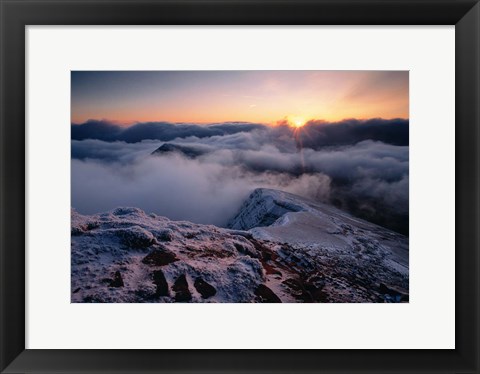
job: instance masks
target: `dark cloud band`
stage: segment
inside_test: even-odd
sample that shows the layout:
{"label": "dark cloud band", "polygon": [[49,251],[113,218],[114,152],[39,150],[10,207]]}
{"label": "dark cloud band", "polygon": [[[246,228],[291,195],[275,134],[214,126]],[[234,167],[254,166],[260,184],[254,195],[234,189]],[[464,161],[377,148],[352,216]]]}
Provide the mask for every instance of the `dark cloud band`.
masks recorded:
{"label": "dark cloud band", "polygon": [[330,122],[315,120],[310,121],[299,130],[291,127],[284,121],[280,121],[277,126],[272,127],[257,123],[231,122],[205,125],[193,124],[177,124],[166,122],[157,122],[139,123],[128,127],[124,127],[105,121],[90,120],[82,124],[72,124],[71,129],[72,140],[94,139],[106,141],[124,141],[128,143],[134,143],[149,140],[171,141],[178,138],[186,138],[191,137],[204,138],[256,131],[263,132],[265,137],[277,142],[283,137],[295,138],[303,147],[315,149],[321,147],[354,144],[364,140],[374,140],[395,145],[409,145],[409,121],[404,119],[370,119],[366,120],[348,119],[337,122]]}
{"label": "dark cloud band", "polygon": [[225,135],[252,131],[256,129],[264,128],[264,125],[251,123],[235,122],[205,125],[189,124],[176,124],[165,122],[157,122],[139,123],[128,127],[124,127],[105,121],[90,120],[82,124],[72,124],[71,129],[71,136],[72,140],[96,139],[106,141],[124,141],[128,143],[133,143],[140,142],[144,140],[153,140],[170,141],[177,138],[184,138],[192,136],[200,138]]}

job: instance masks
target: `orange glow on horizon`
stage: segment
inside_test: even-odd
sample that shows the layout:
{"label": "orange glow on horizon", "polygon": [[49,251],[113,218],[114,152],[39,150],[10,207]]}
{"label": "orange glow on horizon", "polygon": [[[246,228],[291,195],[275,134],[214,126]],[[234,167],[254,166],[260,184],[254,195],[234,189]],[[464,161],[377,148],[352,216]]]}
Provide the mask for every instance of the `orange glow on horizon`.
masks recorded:
{"label": "orange glow on horizon", "polygon": [[124,121],[111,120],[107,118],[88,118],[83,121],[72,121],[72,124],[80,125],[90,120],[95,121],[103,121],[123,127],[129,127],[140,123],[157,122],[162,122],[174,124],[185,124],[208,125],[226,123],[256,123],[272,127],[287,125],[297,130],[301,130],[306,125],[311,122],[318,122],[333,123],[353,119],[360,121],[364,121],[375,118],[380,118],[385,120],[402,119],[408,120],[408,117],[356,117],[358,118],[350,117],[340,117],[339,119],[329,120],[322,118],[310,118],[306,120],[302,119],[291,120],[284,116],[284,119],[280,120],[264,122],[258,121],[227,120],[213,121],[180,121],[158,120],[149,119],[143,121],[133,120],[122,122]]}
{"label": "orange glow on horizon", "polygon": [[83,123],[90,119],[108,119],[124,125],[145,122],[197,123],[246,122],[275,125],[279,119],[284,118],[298,129],[310,120],[340,121],[346,118],[366,119],[371,118],[409,118],[409,72],[359,71],[189,71],[183,72],[77,72],[78,76],[72,75],[71,123]]}

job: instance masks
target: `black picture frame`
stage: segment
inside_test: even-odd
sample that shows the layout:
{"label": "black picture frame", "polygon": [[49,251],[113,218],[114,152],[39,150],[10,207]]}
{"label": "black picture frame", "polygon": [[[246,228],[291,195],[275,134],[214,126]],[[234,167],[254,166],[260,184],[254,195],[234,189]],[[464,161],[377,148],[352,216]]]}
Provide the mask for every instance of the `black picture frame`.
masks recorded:
{"label": "black picture frame", "polygon": [[[1,24],[1,86],[0,225],[1,265],[0,293],[0,369],[2,373],[39,373],[62,372],[68,373],[119,372],[199,373],[222,372],[292,373],[296,372],[369,373],[437,372],[462,373],[479,373],[479,168],[479,152],[480,6],[477,0],[264,0],[255,1],[221,0],[136,1],[132,0],[65,1],[45,0],[0,0]],[[166,350],[25,350],[25,26],[30,25],[147,25],[171,24],[216,25],[271,25],[275,24],[298,25],[455,25],[456,100],[455,133],[456,242],[455,246],[456,272],[456,350]]]}

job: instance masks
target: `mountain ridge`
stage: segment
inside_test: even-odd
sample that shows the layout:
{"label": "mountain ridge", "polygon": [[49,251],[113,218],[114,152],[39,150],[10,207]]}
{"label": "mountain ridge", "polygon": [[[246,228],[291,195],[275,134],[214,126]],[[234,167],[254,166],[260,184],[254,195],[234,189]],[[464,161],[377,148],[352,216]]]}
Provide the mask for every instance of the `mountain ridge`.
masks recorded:
{"label": "mountain ridge", "polygon": [[295,195],[276,190],[258,189],[253,191],[228,229],[182,221],[173,221],[155,214],[147,214],[138,208],[118,208],[106,213],[84,216],[72,209],[72,302],[399,302],[408,300],[408,239],[391,231],[358,219],[325,204],[315,203]]}

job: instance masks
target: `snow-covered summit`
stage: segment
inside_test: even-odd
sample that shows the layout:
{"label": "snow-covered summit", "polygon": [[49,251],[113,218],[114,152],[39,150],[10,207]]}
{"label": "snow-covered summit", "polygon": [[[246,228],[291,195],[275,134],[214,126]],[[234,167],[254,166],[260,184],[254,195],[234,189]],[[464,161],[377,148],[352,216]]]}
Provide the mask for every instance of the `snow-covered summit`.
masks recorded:
{"label": "snow-covered summit", "polygon": [[243,204],[235,217],[226,225],[232,229],[247,230],[257,227],[262,227],[271,225],[281,217],[287,213],[292,212],[308,211],[308,205],[303,203],[300,197],[281,191],[263,188],[259,188],[254,190]]}
{"label": "snow-covered summit", "polygon": [[326,249],[331,253],[342,253],[355,256],[365,253],[378,257],[387,268],[391,268],[408,275],[409,254],[408,247],[408,238],[400,234],[353,216],[332,206],[311,200],[282,191],[261,188],[253,191],[244,203],[237,214],[229,223],[228,227],[233,229],[248,230],[256,239],[273,241],[298,246]]}
{"label": "snow-covered summit", "polygon": [[101,214],[86,216],[72,210],[71,244],[72,248],[72,302],[375,302],[408,300],[408,239],[383,228],[355,218],[335,208],[280,191],[259,189],[254,191],[228,229],[182,221],[175,221],[153,214],[147,214],[138,208],[120,208]]}
{"label": "snow-covered summit", "polygon": [[[366,232],[378,238],[389,237],[408,248],[408,240],[405,236],[351,215],[333,206],[304,198],[287,192],[263,188],[259,188],[254,190],[244,202],[237,213],[226,226],[232,229],[243,230],[250,230],[256,236],[296,243],[300,242],[307,243],[316,243],[321,242],[333,235],[346,235],[355,228],[354,233],[358,235]],[[301,231],[302,235],[298,237],[294,234]]]}

